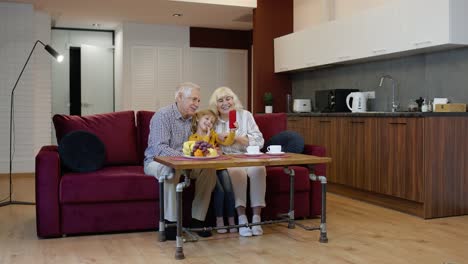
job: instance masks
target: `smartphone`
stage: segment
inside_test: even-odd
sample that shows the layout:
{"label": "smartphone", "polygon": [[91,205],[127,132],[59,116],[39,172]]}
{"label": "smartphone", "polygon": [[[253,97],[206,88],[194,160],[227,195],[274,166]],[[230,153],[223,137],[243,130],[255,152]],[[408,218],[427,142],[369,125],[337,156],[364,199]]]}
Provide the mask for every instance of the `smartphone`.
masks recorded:
{"label": "smartphone", "polygon": [[229,113],[229,129],[233,129],[236,128],[234,124],[236,121],[236,110],[231,110]]}

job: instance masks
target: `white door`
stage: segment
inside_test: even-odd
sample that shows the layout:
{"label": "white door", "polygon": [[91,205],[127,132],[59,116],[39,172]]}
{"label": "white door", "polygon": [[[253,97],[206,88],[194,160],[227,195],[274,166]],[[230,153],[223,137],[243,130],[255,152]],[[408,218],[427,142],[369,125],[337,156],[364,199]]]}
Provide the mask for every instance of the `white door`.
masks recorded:
{"label": "white door", "polygon": [[89,45],[81,45],[81,103],[82,101],[81,114],[84,115],[112,112],[114,111],[114,86],[113,65],[114,49],[111,47],[101,47]]}

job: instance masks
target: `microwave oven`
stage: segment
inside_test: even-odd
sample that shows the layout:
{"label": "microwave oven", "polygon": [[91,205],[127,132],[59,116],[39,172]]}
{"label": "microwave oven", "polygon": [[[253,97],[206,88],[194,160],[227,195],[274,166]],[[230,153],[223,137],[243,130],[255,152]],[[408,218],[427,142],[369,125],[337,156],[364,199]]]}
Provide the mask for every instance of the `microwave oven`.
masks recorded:
{"label": "microwave oven", "polygon": [[322,112],[350,112],[350,110],[346,104],[346,97],[352,92],[356,92],[360,90],[356,89],[332,89],[330,90],[319,90],[315,92],[315,99],[316,107],[317,111]]}

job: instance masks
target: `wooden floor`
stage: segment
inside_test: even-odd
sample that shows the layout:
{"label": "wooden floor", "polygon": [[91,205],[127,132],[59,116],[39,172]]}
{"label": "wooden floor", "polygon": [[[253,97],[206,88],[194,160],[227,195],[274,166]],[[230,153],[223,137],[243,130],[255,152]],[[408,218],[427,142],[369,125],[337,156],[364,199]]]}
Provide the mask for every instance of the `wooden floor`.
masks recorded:
{"label": "wooden floor", "polygon": [[[174,257],[175,242],[158,243],[156,232],[147,232],[67,237],[56,239],[37,239],[35,227],[35,207],[27,205],[12,205],[0,208],[0,263],[165,263],[344,263],[468,263],[468,216],[428,220],[423,219],[335,195],[329,193],[328,230],[329,244],[318,243],[319,231],[305,231],[300,228],[290,230],[282,225],[272,225],[264,227],[265,233],[262,237],[240,238],[236,234],[220,235],[194,243],[187,243],[184,248],[186,260],[176,261]],[[318,219],[301,221],[301,223],[318,223]]]}

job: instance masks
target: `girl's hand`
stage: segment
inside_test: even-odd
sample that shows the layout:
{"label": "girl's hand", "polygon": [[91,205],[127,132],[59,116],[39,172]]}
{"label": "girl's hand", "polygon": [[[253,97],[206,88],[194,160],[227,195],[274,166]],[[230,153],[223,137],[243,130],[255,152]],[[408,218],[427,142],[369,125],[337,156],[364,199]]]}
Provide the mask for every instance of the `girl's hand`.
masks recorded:
{"label": "girl's hand", "polygon": [[218,140],[223,141],[228,137],[228,133],[219,133],[218,136]]}
{"label": "girl's hand", "polygon": [[235,139],[236,142],[242,145],[247,146],[249,145],[249,140],[247,135],[243,135],[245,136],[236,136]]}

